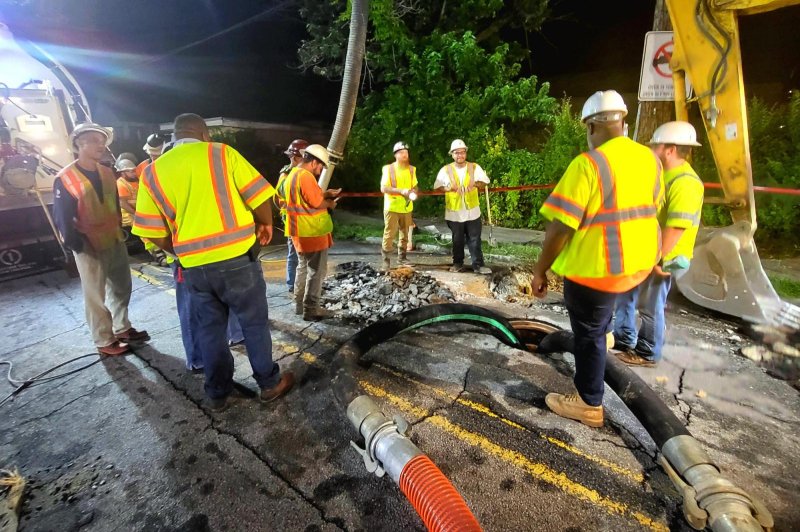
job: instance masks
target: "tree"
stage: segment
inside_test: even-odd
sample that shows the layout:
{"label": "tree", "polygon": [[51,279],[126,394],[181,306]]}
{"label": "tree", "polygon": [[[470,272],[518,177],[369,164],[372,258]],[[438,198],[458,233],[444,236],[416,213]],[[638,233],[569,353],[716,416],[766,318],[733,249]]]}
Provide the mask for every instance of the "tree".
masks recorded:
{"label": "tree", "polygon": [[[545,126],[557,126],[558,103],[548,95],[549,86],[533,77],[520,77],[520,62],[529,52],[514,42],[505,41],[503,36],[511,30],[537,31],[547,15],[547,0],[469,0],[459,1],[378,0],[371,2],[363,93],[348,142],[344,165],[335,179],[351,190],[376,190],[381,166],[391,161],[391,146],[398,140],[409,142],[422,189],[430,188],[440,167],[451,161],[447,153],[451,140],[462,137],[469,147],[469,159],[479,161],[496,183],[517,184],[554,181],[558,176],[535,174],[545,167],[543,156],[522,148],[533,148],[542,143]],[[340,77],[347,38],[348,11],[345,0],[318,1],[304,0],[300,15],[307,21],[311,39],[303,41],[298,53],[303,67],[333,79]],[[493,197],[493,213],[506,224],[523,226],[539,224],[538,215],[531,216],[533,194],[512,194]],[[439,212],[441,200],[427,199],[417,204],[418,210]],[[581,147],[578,139],[574,154]]]}

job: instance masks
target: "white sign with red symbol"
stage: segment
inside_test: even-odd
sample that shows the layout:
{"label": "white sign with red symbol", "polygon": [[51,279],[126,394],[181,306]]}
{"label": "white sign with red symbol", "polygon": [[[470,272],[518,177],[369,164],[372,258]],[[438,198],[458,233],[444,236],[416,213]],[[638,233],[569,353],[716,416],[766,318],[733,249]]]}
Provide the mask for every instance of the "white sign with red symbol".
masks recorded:
{"label": "white sign with red symbol", "polygon": [[[641,72],[638,97],[640,101],[672,101],[674,97],[674,88],[670,63],[674,45],[672,32],[666,31],[654,31],[646,33]],[[687,98],[691,93],[691,85],[687,78],[686,83],[686,90]]]}

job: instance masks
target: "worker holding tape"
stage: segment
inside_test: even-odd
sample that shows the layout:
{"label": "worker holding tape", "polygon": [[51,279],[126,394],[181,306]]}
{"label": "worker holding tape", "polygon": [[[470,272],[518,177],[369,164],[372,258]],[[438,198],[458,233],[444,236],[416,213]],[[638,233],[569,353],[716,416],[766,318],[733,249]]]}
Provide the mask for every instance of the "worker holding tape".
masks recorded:
{"label": "worker holding tape", "polygon": [[405,142],[400,141],[395,144],[393,149],[395,162],[384,166],[382,170],[382,176],[380,189],[384,196],[384,231],[382,245],[382,269],[387,272],[391,267],[390,257],[399,231],[399,240],[397,248],[398,262],[403,265],[411,264],[407,257],[407,250],[409,230],[413,222],[412,216],[413,202],[417,196],[417,183],[416,168],[409,163],[409,147]]}

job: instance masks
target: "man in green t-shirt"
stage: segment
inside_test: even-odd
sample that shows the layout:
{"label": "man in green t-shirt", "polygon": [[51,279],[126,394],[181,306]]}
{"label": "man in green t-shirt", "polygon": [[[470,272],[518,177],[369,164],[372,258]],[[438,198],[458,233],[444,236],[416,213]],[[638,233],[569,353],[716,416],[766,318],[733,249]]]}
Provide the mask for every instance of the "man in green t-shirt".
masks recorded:
{"label": "man in green t-shirt", "polygon": [[[704,192],[704,184],[687,161],[693,146],[699,146],[693,126],[686,122],[674,121],[663,124],[655,131],[649,145],[663,163],[666,195],[665,208],[659,213],[659,221],[662,231],[661,260],[645,282],[620,296],[617,300],[614,321],[615,348],[619,359],[631,366],[654,367],[661,358],[666,329],[665,312],[666,299],[672,283],[671,272],[688,268],[700,223]],[[640,293],[645,295],[638,307],[642,323],[637,332],[636,325],[636,311]]]}

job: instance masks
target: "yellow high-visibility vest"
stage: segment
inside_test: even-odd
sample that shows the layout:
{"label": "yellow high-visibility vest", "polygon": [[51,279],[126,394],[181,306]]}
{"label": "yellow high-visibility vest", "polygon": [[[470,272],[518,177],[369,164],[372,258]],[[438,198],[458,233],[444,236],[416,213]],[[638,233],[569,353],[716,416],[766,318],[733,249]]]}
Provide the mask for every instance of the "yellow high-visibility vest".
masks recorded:
{"label": "yellow high-visibility vest", "polygon": [[560,221],[576,231],[551,267],[554,272],[578,282],[585,280],[594,287],[612,292],[627,290],[625,279],[645,271],[650,271],[660,258],[660,232],[657,215],[663,203],[664,192],[660,162],[650,149],[623,136],[608,141],[598,148],[582,154],[574,159],[540,211],[545,218]]}
{"label": "yellow high-visibility vest", "polygon": [[58,175],[68,193],[77,200],[77,216],[75,222],[76,229],[85,236],[91,248],[97,251],[107,250],[124,239],[120,227],[121,220],[117,205],[117,193],[115,177],[110,169],[98,163],[97,169],[102,187],[103,202],[101,202],[97,193],[88,178],[82,173],[77,165],[76,160],[60,171]]}
{"label": "yellow high-visibility vest", "polygon": [[146,238],[172,236],[173,247],[183,266],[189,268],[226,260],[245,254],[255,242],[255,226],[252,210],[275,194],[272,186],[232,147],[219,143],[193,142],[176,146],[144,169],[139,190],[133,233]]}
{"label": "yellow high-visibility vest", "polygon": [[704,190],[704,184],[687,161],[677,167],[664,172],[664,176],[666,200],[666,208],[660,218],[662,227],[684,228],[684,232],[672,250],[662,259],[666,262],[681,255],[690,260],[693,256],[694,246],[701,219]]}
{"label": "yellow high-visibility vest", "polygon": [[479,197],[477,188],[463,194],[458,192],[459,187],[474,187],[475,183],[474,176],[476,168],[476,164],[471,162],[466,162],[466,171],[463,178],[459,181],[455,163],[451,163],[445,167],[450,180],[451,190],[445,193],[445,204],[446,210],[453,211],[468,210],[479,206]]}
{"label": "yellow high-visibility vest", "polygon": [[332,232],[333,226],[331,217],[326,207],[311,207],[301,194],[303,177],[310,178],[316,183],[314,176],[308,170],[298,167],[294,167],[286,178],[285,190],[287,194],[285,198],[287,217],[285,227],[285,236],[310,237],[323,236]]}
{"label": "yellow high-visibility vest", "polygon": [[[415,171],[415,167],[410,165],[407,170],[398,168],[395,162],[384,167],[383,171],[388,177],[390,188],[411,189],[417,185]],[[413,211],[413,203],[400,194],[393,193],[389,194],[384,194],[384,211],[402,213],[408,213]]]}

